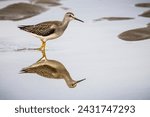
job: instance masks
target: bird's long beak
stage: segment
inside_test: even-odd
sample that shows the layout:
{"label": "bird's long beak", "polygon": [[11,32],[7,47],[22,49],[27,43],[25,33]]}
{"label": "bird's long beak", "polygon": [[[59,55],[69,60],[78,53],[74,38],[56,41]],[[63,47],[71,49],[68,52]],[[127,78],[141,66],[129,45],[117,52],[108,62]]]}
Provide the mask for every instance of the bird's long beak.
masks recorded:
{"label": "bird's long beak", "polygon": [[73,17],[74,19],[83,23],[85,22],[75,17]]}
{"label": "bird's long beak", "polygon": [[75,84],[76,84],[85,80],[87,79],[82,79],[80,80],[75,82]]}

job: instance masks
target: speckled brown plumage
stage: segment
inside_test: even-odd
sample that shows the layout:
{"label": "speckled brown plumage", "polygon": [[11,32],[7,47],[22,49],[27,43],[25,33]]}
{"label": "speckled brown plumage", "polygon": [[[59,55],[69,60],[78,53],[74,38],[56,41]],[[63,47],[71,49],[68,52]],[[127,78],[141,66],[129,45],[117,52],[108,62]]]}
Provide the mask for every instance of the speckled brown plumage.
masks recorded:
{"label": "speckled brown plumage", "polygon": [[50,22],[46,22],[40,23],[36,25],[30,25],[22,26],[24,25],[20,26],[19,27],[19,28],[25,31],[35,34],[42,36],[47,36],[53,33],[55,33],[55,30],[57,29],[53,28],[61,25],[61,22],[57,21],[48,21]]}

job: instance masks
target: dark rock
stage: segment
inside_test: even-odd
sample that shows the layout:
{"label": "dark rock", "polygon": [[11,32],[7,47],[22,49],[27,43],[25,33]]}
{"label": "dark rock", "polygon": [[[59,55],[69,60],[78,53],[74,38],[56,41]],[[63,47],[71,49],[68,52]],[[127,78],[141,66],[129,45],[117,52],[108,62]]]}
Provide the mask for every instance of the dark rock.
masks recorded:
{"label": "dark rock", "polygon": [[19,20],[28,18],[39,14],[47,10],[46,8],[39,6],[26,3],[15,3],[17,4],[13,4],[6,7],[2,9],[0,9],[0,20]]}
{"label": "dark rock", "polygon": [[135,6],[140,7],[150,7],[150,3],[139,3],[135,4]]}
{"label": "dark rock", "polygon": [[149,26],[147,27],[134,29],[126,31],[120,34],[119,35],[118,37],[123,40],[130,41],[137,41],[141,40],[150,39],[150,27]]}
{"label": "dark rock", "polygon": [[150,10],[146,11],[143,13],[138,16],[147,17],[149,18],[150,16]]}
{"label": "dark rock", "polygon": [[149,24],[148,22],[147,27],[150,27],[150,23]]}

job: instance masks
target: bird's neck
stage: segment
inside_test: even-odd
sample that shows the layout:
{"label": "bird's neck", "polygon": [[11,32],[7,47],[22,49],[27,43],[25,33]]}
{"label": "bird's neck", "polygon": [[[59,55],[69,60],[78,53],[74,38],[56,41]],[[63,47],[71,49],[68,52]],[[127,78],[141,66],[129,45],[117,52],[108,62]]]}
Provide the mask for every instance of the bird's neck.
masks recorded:
{"label": "bird's neck", "polygon": [[65,19],[64,17],[62,24],[63,29],[65,30],[67,27],[70,21]]}
{"label": "bird's neck", "polygon": [[64,79],[66,83],[69,87],[71,80],[72,82],[72,79],[70,75],[67,75],[67,77],[66,75]]}

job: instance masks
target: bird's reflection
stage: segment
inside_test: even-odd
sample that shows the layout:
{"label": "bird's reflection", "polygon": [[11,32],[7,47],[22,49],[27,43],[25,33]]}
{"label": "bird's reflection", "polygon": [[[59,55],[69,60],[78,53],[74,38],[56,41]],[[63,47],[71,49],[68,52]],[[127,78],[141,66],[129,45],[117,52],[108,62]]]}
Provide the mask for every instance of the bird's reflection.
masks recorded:
{"label": "bird's reflection", "polygon": [[77,86],[76,85],[80,82],[86,80],[84,79],[76,81],[72,79],[69,73],[63,64],[58,61],[54,60],[48,60],[46,56],[45,50],[40,51],[42,52],[42,56],[37,62],[33,64],[28,67],[22,69],[21,72],[22,73],[35,73],[41,76],[48,78],[60,79],[64,79],[69,88],[73,88]]}

